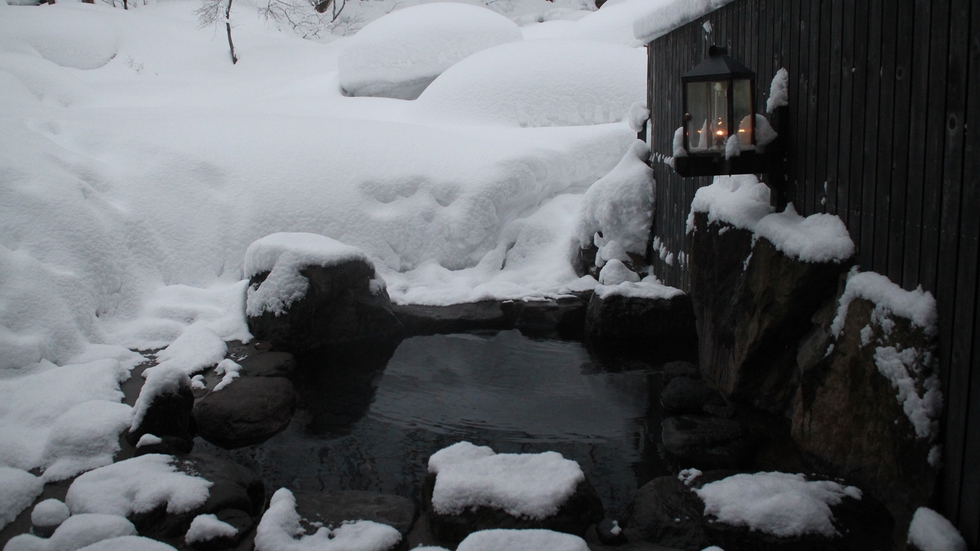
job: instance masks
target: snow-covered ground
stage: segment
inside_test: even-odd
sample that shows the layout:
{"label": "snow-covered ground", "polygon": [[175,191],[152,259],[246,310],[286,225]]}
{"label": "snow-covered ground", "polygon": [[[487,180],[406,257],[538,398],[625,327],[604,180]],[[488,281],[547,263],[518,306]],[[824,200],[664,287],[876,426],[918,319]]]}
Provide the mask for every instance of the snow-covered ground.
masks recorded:
{"label": "snow-covered ground", "polygon": [[[416,75],[438,75],[416,100],[344,96],[339,68],[342,53],[357,40],[356,32],[389,12],[412,9],[426,0],[350,0],[336,24],[324,26],[315,41],[301,38],[288,25],[261,17],[265,0],[237,0],[230,15],[239,63],[232,65],[223,26],[199,28],[195,0],[138,0],[128,11],[99,0],[93,5],[64,0],[50,6],[14,6],[0,0],[0,305],[0,483],[4,524],[34,499],[42,481],[61,479],[111,463],[119,432],[138,420],[122,401],[119,385],[145,357],[133,351],[166,348],[157,358],[192,374],[221,360],[226,340],[250,338],[244,320],[246,248],[258,239],[277,232],[312,232],[361,249],[377,267],[394,301],[441,304],[482,299],[551,296],[596,286],[595,279],[577,277],[571,263],[584,192],[618,165],[636,138],[627,120],[631,107],[645,98],[645,53],[633,33],[633,21],[672,0],[614,0],[597,12],[591,0],[465,0],[471,10],[422,6],[425,13],[372,35],[375,59],[367,48],[359,83],[373,79],[392,88]],[[496,36],[479,44],[456,44],[453,59],[441,60],[432,40],[473,41],[467,33],[452,33],[461,14],[486,8]],[[402,62],[426,66],[424,71],[386,71],[386,38],[403,50],[423,52]]]}

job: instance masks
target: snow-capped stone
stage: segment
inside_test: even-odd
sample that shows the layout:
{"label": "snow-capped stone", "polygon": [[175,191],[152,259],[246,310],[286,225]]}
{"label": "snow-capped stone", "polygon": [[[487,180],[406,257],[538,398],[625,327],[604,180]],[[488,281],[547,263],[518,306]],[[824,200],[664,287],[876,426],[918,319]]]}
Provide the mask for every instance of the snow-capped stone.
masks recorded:
{"label": "snow-capped stone", "polygon": [[967,551],[967,546],[962,536],[950,521],[935,511],[925,507],[920,507],[914,514],[909,529],[907,540],[909,551]]}
{"label": "snow-capped stone", "polygon": [[0,466],[0,529],[15,519],[20,512],[30,506],[43,489],[43,481],[26,471],[8,467]]}

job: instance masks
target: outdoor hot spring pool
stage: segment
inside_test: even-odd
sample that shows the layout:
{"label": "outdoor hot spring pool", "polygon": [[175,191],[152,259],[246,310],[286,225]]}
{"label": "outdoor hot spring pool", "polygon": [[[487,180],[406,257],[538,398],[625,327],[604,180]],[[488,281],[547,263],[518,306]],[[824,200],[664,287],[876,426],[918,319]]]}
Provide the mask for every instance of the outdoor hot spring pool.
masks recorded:
{"label": "outdoor hot spring pool", "polygon": [[530,339],[514,330],[496,333],[419,336],[403,340],[386,363],[384,358],[302,358],[294,381],[302,401],[288,429],[262,444],[226,452],[197,438],[196,451],[230,458],[257,471],[271,486],[308,491],[337,490],[365,490],[397,494],[418,500],[430,454],[462,440],[492,447],[497,453],[556,451],[579,463],[601,496],[608,516],[620,515],[642,483],[666,473],[657,453],[661,418],[659,400],[661,376],[658,364],[636,359],[595,357],[580,342]]}

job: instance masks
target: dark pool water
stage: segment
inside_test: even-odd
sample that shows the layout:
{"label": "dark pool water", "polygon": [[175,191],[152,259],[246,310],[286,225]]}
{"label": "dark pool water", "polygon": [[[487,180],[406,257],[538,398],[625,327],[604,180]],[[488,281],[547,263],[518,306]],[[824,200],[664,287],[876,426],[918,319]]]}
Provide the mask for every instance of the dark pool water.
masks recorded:
{"label": "dark pool water", "polygon": [[302,404],[288,429],[263,444],[228,452],[198,440],[198,451],[229,457],[256,470],[271,486],[311,491],[353,489],[393,493],[418,499],[429,455],[460,440],[491,446],[497,452],[536,452],[552,450],[578,461],[599,492],[609,515],[619,515],[642,483],[665,472],[656,451],[660,428],[659,398],[661,382],[659,366],[642,360],[592,356],[579,342],[528,339],[515,330],[491,334],[463,334],[416,337],[404,340],[393,352],[380,350],[347,358],[302,358],[295,382]]}

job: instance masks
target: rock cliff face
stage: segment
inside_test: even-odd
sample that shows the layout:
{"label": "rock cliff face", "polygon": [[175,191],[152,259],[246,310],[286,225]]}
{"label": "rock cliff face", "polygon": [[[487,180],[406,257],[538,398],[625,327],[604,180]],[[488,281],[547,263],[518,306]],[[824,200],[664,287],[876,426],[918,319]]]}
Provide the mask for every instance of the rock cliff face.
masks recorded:
{"label": "rock cliff face", "polygon": [[718,388],[730,399],[775,413],[782,413],[787,410],[796,388],[796,343],[811,329],[811,318],[823,303],[833,296],[839,277],[847,268],[847,263],[829,262],[805,262],[782,253],[767,239],[723,223],[709,223],[707,213],[695,213],[691,253],[691,295],[697,320],[700,368],[705,379]]}
{"label": "rock cliff face", "polygon": [[926,504],[934,490],[940,451],[934,444],[938,437],[938,417],[941,411],[938,379],[935,375],[936,341],[928,330],[869,300],[857,298],[841,309],[843,326],[836,338],[826,315],[824,324],[815,328],[800,356],[800,398],[796,403],[792,425],[793,438],[809,458],[827,472],[846,477],[891,503],[904,505],[908,517],[917,508]]}

